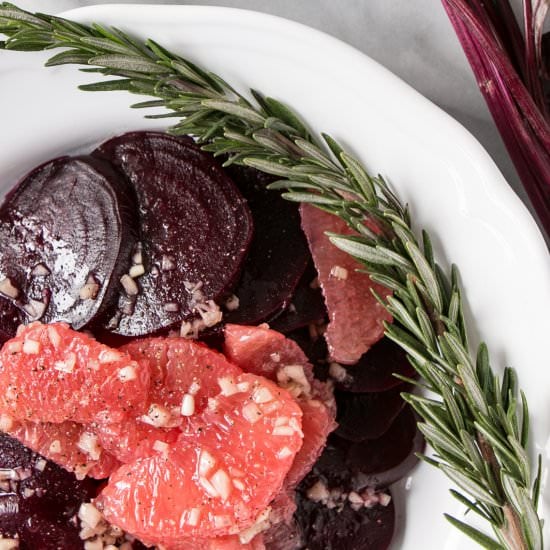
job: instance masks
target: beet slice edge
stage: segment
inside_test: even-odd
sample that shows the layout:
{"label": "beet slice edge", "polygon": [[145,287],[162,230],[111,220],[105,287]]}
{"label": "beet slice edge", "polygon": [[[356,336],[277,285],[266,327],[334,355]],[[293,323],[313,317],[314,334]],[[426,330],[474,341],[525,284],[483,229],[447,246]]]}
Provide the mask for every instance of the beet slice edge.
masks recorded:
{"label": "beet slice edge", "polygon": [[189,138],[172,136],[155,132],[133,132],[116,137],[99,146],[92,154],[111,162],[130,182],[135,190],[138,201],[145,274],[135,280],[139,292],[128,308],[127,301],[121,311],[113,311],[111,319],[106,321],[107,328],[121,335],[130,336],[149,335],[170,327],[197,314],[196,303],[223,299],[236,283],[252,237],[253,223],[247,203],[231,180],[208,154],[204,152]]}
{"label": "beet slice edge", "polygon": [[239,306],[236,310],[227,312],[225,318],[228,322],[251,325],[270,320],[290,305],[295,290],[311,257],[305,236],[302,230],[298,205],[285,200],[275,191],[267,189],[268,184],[276,179],[252,168],[233,165],[225,169],[248,202],[254,222],[255,234],[238,284],[234,291],[239,300]]}
{"label": "beet slice edge", "polygon": [[328,316],[323,296],[320,287],[314,285],[317,275],[315,268],[312,261],[310,261],[299,282],[291,298],[290,303],[275,319],[270,322],[271,328],[285,334],[291,333],[296,330],[312,324],[319,324],[324,322]]}
{"label": "beet slice edge", "polygon": [[341,376],[334,380],[337,388],[351,392],[363,393],[387,391],[403,383],[394,373],[410,378],[414,378],[418,375],[409,362],[405,351],[388,338],[384,337],[372,346],[372,348],[361,357],[356,365],[339,365],[345,371],[340,371]]}
{"label": "beet slice edge", "polygon": [[377,439],[360,442],[352,442],[344,439],[334,434],[330,436],[324,451],[314,467],[314,472],[326,479],[330,485],[340,486],[347,490],[360,490],[366,487],[386,487],[404,477],[419,461],[415,454],[423,451],[425,445],[423,437],[417,428],[417,418],[408,404],[399,414],[386,432]]}
{"label": "beet slice edge", "polygon": [[136,219],[135,198],[130,187],[106,162],[90,157],[83,156],[74,158],[64,157],[52,160],[32,170],[7,196],[0,209],[0,285],[3,296],[1,303],[3,321],[16,318],[5,304],[6,299],[19,310],[17,323],[2,323],[3,332],[13,335],[18,324],[39,319],[44,322],[66,321],[75,329],[82,328],[98,318],[117,297],[120,277],[128,269],[136,232],[134,224]]}
{"label": "beet slice edge", "polygon": [[335,432],[338,436],[351,441],[363,441],[369,439],[376,439],[386,432],[405,404],[400,394],[411,389],[411,384],[402,384],[384,392],[366,393],[353,393],[336,390],[335,395],[337,406],[337,421],[339,425]]}
{"label": "beet slice edge", "polygon": [[0,533],[8,538],[18,535],[21,549],[70,550],[83,547],[83,541],[80,539],[78,525],[72,521],[82,502],[87,502],[97,494],[98,484],[88,478],[78,481],[74,475],[29,450],[16,440],[4,434],[0,434],[0,468],[12,470],[18,474],[19,480],[8,482],[9,488],[0,491]]}

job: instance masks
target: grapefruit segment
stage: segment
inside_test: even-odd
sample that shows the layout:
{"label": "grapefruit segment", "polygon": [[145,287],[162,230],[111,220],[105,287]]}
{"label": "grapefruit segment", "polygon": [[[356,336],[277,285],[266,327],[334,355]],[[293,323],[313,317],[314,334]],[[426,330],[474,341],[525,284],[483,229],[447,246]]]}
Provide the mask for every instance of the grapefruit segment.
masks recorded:
{"label": "grapefruit segment", "polygon": [[228,359],[245,371],[269,378],[273,380],[277,380],[277,373],[282,366],[291,365],[303,365],[308,380],[312,380],[312,368],[306,356],[297,344],[280,333],[263,326],[251,326],[228,324],[224,330],[224,353]]}
{"label": "grapefruit segment", "polygon": [[226,356],[245,371],[265,376],[288,388],[296,396],[303,413],[302,425],[304,436],[303,444],[297,455],[285,481],[285,487],[292,488],[297,485],[314,464],[326,443],[328,435],[336,426],[334,419],[334,405],[330,391],[326,385],[313,379],[312,366],[298,344],[279,333],[268,328],[236,325],[229,324],[225,328],[225,336],[224,351]]}
{"label": "grapefruit segment", "polygon": [[301,208],[302,226],[307,237],[317,271],[330,319],[325,335],[332,360],[345,364],[355,364],[368,349],[384,335],[383,321],[391,321],[391,317],[372,295],[372,289],[383,297],[388,296],[389,290],[373,282],[363,273],[358,272],[363,266],[351,256],[332,245],[326,235],[327,231],[347,235],[352,233],[345,222],[339,218],[305,203]]}
{"label": "grapefruit segment", "polygon": [[254,539],[246,543],[242,543],[237,535],[211,538],[202,538],[196,537],[190,538],[180,543],[168,545],[164,547],[167,550],[265,550],[266,548],[261,535],[256,536]]}
{"label": "grapefruit segment", "polygon": [[123,463],[129,463],[139,458],[150,456],[158,452],[164,452],[165,448],[174,444],[178,438],[179,432],[178,428],[165,429],[147,425],[134,418],[129,418],[123,421],[111,424],[96,424],[94,427],[102,447],[119,461]]}
{"label": "grapefruit segment", "polygon": [[201,413],[206,407],[209,398],[213,397],[221,391],[217,379],[227,376],[238,376],[242,371],[229,362],[222,354],[210,349],[203,344],[177,337],[156,337],[136,340],[120,348],[121,352],[129,354],[135,361],[144,361],[149,364],[151,384],[149,393],[144,403],[145,409],[144,414],[125,418],[120,422],[107,424],[99,423],[96,429],[103,447],[125,464],[138,458],[149,456],[162,449],[166,445],[173,445],[178,437],[179,430],[188,420],[191,415]]}
{"label": "grapefruit segment", "polygon": [[336,427],[334,416],[328,407],[318,400],[310,399],[312,400],[300,400],[300,406],[303,413],[302,426],[304,434],[303,444],[300,450],[297,454],[285,481],[285,487],[290,488],[294,488],[305,476],[311,469],[319,457],[325,446],[328,436]]}
{"label": "grapefruit segment", "polygon": [[0,411],[16,420],[61,423],[68,420],[84,424],[96,421],[107,423],[118,421],[129,413],[141,411],[149,388],[149,371],[146,365],[133,361],[127,353],[114,350],[96,341],[88,335],[74,331],[62,322],[46,325],[36,322],[21,328],[17,336],[6,343],[0,351]]}
{"label": "grapefruit segment", "polygon": [[156,337],[136,340],[120,348],[121,352],[127,353],[134,359],[144,359],[149,362],[151,371],[151,389],[149,395],[149,403],[158,403],[168,407],[181,407],[183,394],[188,393],[194,395],[195,412],[201,412],[206,407],[208,399],[219,392],[218,379],[223,376],[238,376],[242,371],[224,357],[221,353],[217,352],[198,342],[177,337]]}
{"label": "grapefruit segment", "polygon": [[194,415],[184,428],[176,446],[154,456],[139,459],[122,467],[111,476],[108,484],[97,499],[108,521],[121,527],[149,544],[163,544],[168,546],[183,543],[187,537],[216,537],[235,534],[252,526],[280,490],[296,454],[302,445],[301,410],[292,397],[284,390],[267,380],[250,374],[218,379],[219,392],[202,413]]}

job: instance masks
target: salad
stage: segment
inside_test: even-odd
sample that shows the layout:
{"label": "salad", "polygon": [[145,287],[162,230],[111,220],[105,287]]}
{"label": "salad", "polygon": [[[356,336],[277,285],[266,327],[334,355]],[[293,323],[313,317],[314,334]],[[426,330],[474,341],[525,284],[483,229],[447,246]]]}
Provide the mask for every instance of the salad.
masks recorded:
{"label": "salad", "polygon": [[395,512],[389,486],[412,469],[423,446],[413,411],[399,396],[411,386],[392,375],[415,376],[402,350],[383,336],[383,322],[392,319],[369,291],[388,292],[357,272],[358,262],[330,244],[325,231],[351,234],[342,221],[322,211],[289,203],[266,187],[275,179],[250,168],[224,167],[190,139],[157,132],[134,132],[112,138],[84,156],[56,158],[33,169],[9,192],[0,210],[0,467],[3,474],[0,522],[3,543],[20,548],[122,548],[209,549],[386,548],[392,539]]}
{"label": "salad", "polygon": [[[318,277],[299,277],[313,291],[320,286],[323,295],[320,308],[327,307],[323,320],[307,322],[300,335],[290,328],[274,327],[276,320],[297,322],[296,313],[305,314],[298,297],[304,297],[303,303],[313,304],[299,283],[294,289],[290,306],[282,301],[278,313],[267,319],[273,327],[287,335],[309,355],[309,365],[288,363],[275,366],[276,375],[270,368],[265,373],[278,385],[276,394],[264,387],[260,395],[256,391],[262,380],[236,380],[237,370],[229,378],[217,376],[215,385],[206,386],[224,397],[210,397],[206,401],[206,412],[195,401],[196,385],[188,380],[189,388],[177,386],[181,400],[176,407],[172,402],[162,402],[169,397],[174,398],[168,374],[181,372],[156,356],[140,358],[148,367],[138,368],[131,362],[139,359],[120,355],[123,345],[142,339],[140,326],[144,328],[151,318],[144,318],[143,312],[156,312],[150,328],[162,327],[153,335],[162,338],[201,340],[212,351],[222,352],[224,361],[228,360],[228,334],[218,329],[229,323],[228,312],[238,312],[244,299],[244,277],[236,278],[229,286],[236,286],[230,295],[222,292],[219,299],[206,295],[203,280],[172,279],[170,285],[148,284],[155,292],[149,298],[142,294],[137,279],[147,281],[144,247],[149,246],[149,253],[162,252],[160,266],[151,267],[151,274],[156,277],[175,268],[177,258],[166,250],[182,241],[171,237],[170,224],[162,217],[151,216],[151,196],[139,175],[147,176],[146,164],[135,161],[143,157],[140,149],[125,151],[120,158],[122,168],[114,169],[123,175],[126,169],[138,177],[127,185],[114,184],[122,196],[96,220],[100,235],[103,227],[112,225],[122,230],[133,216],[136,220],[129,241],[113,240],[114,251],[106,255],[106,260],[119,254],[123,242],[131,242],[131,264],[119,279],[119,296],[109,286],[109,269],[106,277],[99,276],[86,264],[72,276],[84,278],[83,284],[68,295],[62,284],[54,285],[58,309],[72,309],[95,318],[84,329],[94,340],[83,343],[73,334],[75,342],[81,342],[87,359],[84,369],[92,368],[93,373],[81,381],[90,383],[93,389],[90,397],[80,395],[86,407],[81,410],[75,404],[79,394],[64,382],[57,414],[63,419],[50,422],[55,428],[65,421],[70,423],[72,434],[84,431],[78,436],[76,448],[91,456],[74,469],[80,477],[96,465],[87,463],[111,455],[121,463],[102,475],[111,474],[107,485],[102,485],[91,509],[86,501],[81,520],[92,527],[85,511],[94,513],[95,525],[104,533],[110,517],[116,532],[128,531],[118,540],[111,533],[105,541],[97,532],[86,530],[82,533],[87,545],[128,544],[137,535],[150,544],[193,545],[193,528],[202,522],[205,502],[198,506],[199,494],[210,491],[209,499],[216,499],[199,543],[201,545],[272,544],[275,538],[289,545],[334,544],[323,539],[323,526],[336,525],[336,544],[386,545],[391,522],[364,514],[364,508],[379,509],[378,505],[392,515],[393,500],[388,493],[369,486],[365,477],[363,453],[366,447],[351,446],[359,453],[359,468],[355,468],[350,447],[342,453],[330,450],[336,438],[363,444],[370,437],[379,439],[389,423],[398,422],[395,413],[404,406],[395,387],[388,387],[378,398],[373,391],[365,393],[357,384],[357,373],[365,369],[348,369],[358,357],[362,360],[365,347],[376,341],[377,323],[383,322],[384,333],[406,353],[409,366],[404,367],[421,378],[400,373],[401,389],[425,388],[432,394],[401,392],[401,398],[413,408],[420,420],[416,424],[434,451],[423,457],[432,467],[435,476],[444,473],[458,490],[451,489],[449,498],[460,502],[461,509],[476,512],[466,518],[460,513],[443,515],[449,523],[485,548],[543,548],[543,525],[538,509],[544,499],[544,463],[540,454],[536,465],[532,460],[528,401],[518,384],[516,372],[507,365],[500,377],[497,369],[493,368],[488,346],[483,341],[477,345],[477,353],[470,347],[471,320],[463,300],[463,291],[457,266],[447,268],[438,262],[429,232],[423,230],[420,239],[410,209],[402,203],[382,176],[374,176],[341,142],[326,134],[313,135],[300,118],[282,102],[252,89],[246,96],[238,92],[221,77],[151,39],[141,40],[117,28],[95,23],[88,25],[46,14],[31,14],[9,3],[0,4],[0,30],[7,40],[0,42],[0,49],[29,50],[60,50],[47,61],[48,67],[65,64],[89,65],[82,70],[101,80],[80,86],[80,90],[113,92],[120,89],[150,98],[132,105],[133,108],[162,108],[162,112],[149,116],[160,120],[176,116],[177,122],[167,128],[168,133],[179,136],[192,135],[203,151],[225,160],[224,167],[239,165],[275,176],[266,189],[282,191],[282,199],[302,204],[300,218]],[[246,461],[241,455],[257,444],[271,446],[274,435],[290,437],[292,433],[303,440],[293,459],[292,466],[305,463],[299,459],[299,452],[313,460],[323,445],[324,437],[312,438],[305,421],[322,417],[304,411],[304,400],[321,403],[313,407],[325,412],[324,418],[334,421],[334,408],[329,389],[333,389],[338,428],[327,437],[325,453],[337,461],[333,470],[345,478],[338,488],[331,478],[330,467],[321,455],[313,467],[303,468],[316,477],[302,481],[295,490],[289,482],[292,467],[286,473],[275,498],[264,508],[265,500],[271,498],[282,473],[264,464],[266,483],[259,489],[255,512],[246,483],[232,481],[243,469],[234,470],[235,460]],[[60,382],[74,372],[82,377],[82,362],[78,362],[75,351],[69,349],[67,357],[57,357],[49,346],[54,344],[43,336],[44,327],[53,328],[39,321],[46,308],[51,307],[51,289],[32,278],[52,274],[48,261],[36,273],[24,273],[17,285],[9,276],[2,282],[14,309],[6,315],[6,327],[19,326],[17,308],[35,316],[40,324],[30,326],[29,342],[14,342],[14,354],[38,355],[43,346],[51,352]],[[13,409],[3,420],[6,431],[16,427],[24,412],[30,417],[21,420],[40,424],[40,429],[47,432],[50,428],[37,418],[41,407],[31,401],[54,387],[44,374],[45,361],[34,364],[27,378],[19,372],[17,357],[5,360],[14,383],[6,388],[6,409]],[[493,190],[499,200],[481,201],[493,205],[508,216],[513,209],[503,209],[505,194],[499,187],[498,175],[481,155],[479,149],[453,124],[440,124],[446,135],[453,135],[460,146],[452,156],[444,145],[440,149],[428,131],[420,132],[464,177],[469,171],[477,182],[480,168],[496,180],[485,191]],[[492,339],[502,343],[502,335],[514,328],[512,349],[518,349],[543,329],[544,323],[507,325],[506,316],[494,316],[494,311],[531,311],[528,302],[509,290],[514,286],[513,279],[504,277],[506,270],[495,272],[492,279],[495,291],[509,297],[495,309],[489,308]],[[252,420],[273,411],[265,412],[260,405],[266,405],[269,410],[272,401],[284,401],[287,391],[302,414],[274,418],[261,437],[229,438],[230,445],[220,457],[210,449],[202,469],[200,459],[195,457],[196,473],[188,472],[194,461],[176,459],[193,447],[201,457],[205,442],[208,447],[212,435],[221,445],[224,439],[219,430],[234,437],[247,426],[250,433]],[[439,219],[444,227],[459,221],[455,204],[448,200],[449,184],[432,188],[417,176],[425,172],[428,182],[434,182],[433,155],[425,156],[424,142],[417,150],[423,153],[428,165],[418,162],[412,164],[422,171],[415,172],[412,181],[425,191],[424,196],[431,200],[421,202],[422,208],[437,206],[433,220]],[[412,493],[406,504],[409,517],[404,544],[414,543],[423,537],[426,492],[433,509],[452,511],[452,504],[441,505],[430,482]],[[389,294],[369,283],[363,289],[372,304],[377,305],[368,292],[373,291],[385,309],[367,306],[363,315],[356,315],[359,303],[353,298],[354,279],[350,277],[350,270],[335,258],[329,261],[322,250],[329,245],[326,240],[359,262],[352,265],[351,274],[358,266],[365,278],[393,291]],[[88,223],[88,209],[73,209],[68,215],[53,216],[48,201],[40,204],[40,176],[26,183],[35,190],[30,211],[45,207],[50,224],[60,229],[52,234],[58,252],[66,248],[64,218],[71,220],[75,211],[81,226]],[[93,185],[107,189],[100,194],[108,197],[108,187],[100,182],[110,180],[105,162],[110,165],[117,162],[116,147],[105,146],[93,152],[93,161],[88,159],[92,144],[88,144],[79,160],[91,165]],[[489,242],[497,242],[483,229],[483,219],[493,227],[487,215],[467,227],[476,237],[475,249],[488,255],[480,264],[480,258],[460,255],[465,246],[458,247],[461,265],[465,263],[469,270],[483,266],[488,277],[492,269]],[[27,228],[25,216],[16,219],[12,244],[20,253],[12,254],[15,263],[36,251],[36,241],[21,247],[21,237],[29,229],[41,227],[34,221]],[[360,125],[354,129],[363,133],[363,147],[373,147],[391,164],[394,160],[378,134]],[[229,219],[227,235],[230,243],[236,244],[231,229],[237,220],[247,226],[241,200],[233,201],[234,212],[224,213]],[[161,494],[173,502],[177,498],[191,508],[183,508],[179,520],[185,528],[177,531],[172,507],[160,511]],[[240,252],[226,257],[230,271],[217,271],[221,279],[208,281],[213,287],[222,288],[236,274],[232,271]],[[541,277],[546,249],[521,248]],[[150,452],[163,453],[170,465],[148,477],[139,467],[150,460],[157,465],[161,459]],[[153,181],[162,196],[171,196],[165,203],[158,202],[166,212],[182,199],[163,187],[169,180]],[[218,256],[192,256],[194,243],[186,251],[193,260],[183,266],[191,271],[202,260],[218,265]],[[62,208],[77,187],[78,176],[72,174],[65,192],[55,197]],[[517,235],[498,222],[506,242],[526,242],[527,226]],[[148,401],[142,411],[127,386],[121,387],[121,383],[134,382],[137,393],[145,392]],[[107,301],[95,313],[93,307],[77,307],[79,301],[96,300],[100,290]],[[474,191],[473,185],[461,176],[462,183],[452,196],[465,197]],[[111,397],[119,395],[121,403],[109,407],[101,401],[101,383]],[[202,174],[196,163],[188,176],[199,177],[194,186],[201,187],[212,174]],[[232,323],[232,326],[272,330],[258,320]],[[208,202],[195,202],[194,212],[208,220]],[[101,361],[93,356],[93,341],[110,349],[94,348],[97,352],[104,351],[110,360]],[[430,111],[418,98],[408,102],[416,112]],[[184,289],[184,307],[170,299],[173,292]],[[241,491],[249,499],[235,508],[228,508]],[[380,93],[366,81],[367,94],[384,102]],[[115,370],[100,365],[121,360],[131,361]],[[357,112],[367,111],[377,119],[371,104],[367,110],[360,101],[355,102]],[[257,514],[253,529],[248,531],[241,522]],[[541,437],[540,426],[544,430],[539,417],[536,423],[540,430],[534,432],[537,446],[546,436]],[[229,360],[238,371],[239,375],[258,376]],[[281,448],[282,458],[291,458],[294,445]],[[117,473],[125,471],[133,482],[115,481]],[[472,520],[473,515],[492,528],[492,535]],[[178,321],[172,330],[164,323],[171,313]],[[363,77],[370,73],[365,61],[357,64]],[[400,84],[389,79],[380,79],[397,92]],[[290,249],[283,238],[271,249]],[[468,287],[468,295],[474,305],[480,297]],[[393,316],[392,322],[378,318],[385,310]],[[21,287],[32,292],[28,296],[22,293],[21,303],[16,303]],[[369,334],[369,342],[357,342],[357,335]],[[156,479],[152,491],[146,491],[147,479]],[[311,204],[322,211],[318,219],[311,213]],[[199,250],[208,250],[205,239],[198,239]],[[271,251],[262,265],[270,272]],[[546,283],[541,278],[537,287],[543,296]],[[52,452],[60,452],[60,441],[54,439]],[[69,326],[53,324],[57,335]],[[222,416],[208,416],[224,404]],[[245,198],[253,223],[252,199]],[[26,379],[31,380],[34,393],[25,390]],[[3,545],[17,545],[19,541],[8,537]],[[94,127],[95,119],[83,125],[87,132]],[[188,214],[172,218],[185,224]],[[162,431],[149,433],[154,439],[147,438],[149,426]],[[478,272],[464,271],[467,281]],[[138,493],[139,499],[128,498],[128,491]],[[392,377],[366,376],[367,381]],[[388,135],[386,125],[374,126]],[[209,360],[202,373],[214,368]],[[407,443],[418,439],[410,431]],[[158,475],[163,472],[170,478],[168,483]],[[416,147],[407,141],[402,150]],[[244,232],[236,242],[246,243]],[[160,393],[151,391],[151,379]],[[41,122],[47,118],[43,111],[38,114]],[[327,221],[327,231],[317,231]],[[124,331],[136,331],[134,336],[124,335]],[[352,512],[359,512],[359,516],[349,515],[348,503]],[[119,521],[113,516],[125,510]],[[78,143],[65,143],[63,150]],[[339,111],[336,104],[327,113]],[[14,191],[15,200],[21,199],[20,193]],[[289,514],[298,503],[297,514]],[[283,257],[298,266],[296,259]],[[378,455],[371,447],[369,457]],[[200,488],[198,494],[189,478]],[[312,56],[324,60],[315,50]],[[263,464],[257,461],[257,475]],[[120,145],[121,135],[112,142]],[[139,219],[149,220],[146,228]],[[288,410],[282,403],[272,405]],[[399,142],[399,133],[390,135]],[[252,250],[255,237],[247,245]],[[107,112],[101,103],[99,113]],[[402,486],[410,488],[409,478]],[[338,523],[330,520],[337,513]],[[205,418],[211,419],[207,431]],[[75,115],[79,120],[86,110]],[[109,380],[97,375],[100,370]],[[531,345],[525,351],[531,357]],[[192,232],[200,225],[190,225]],[[390,446],[376,446],[386,451]],[[323,315],[305,316],[319,319]],[[96,120],[102,128],[105,121]],[[476,193],[482,200],[487,195]],[[198,429],[189,431],[190,424]],[[151,238],[156,233],[160,241]],[[522,220],[519,209],[515,213]]]}

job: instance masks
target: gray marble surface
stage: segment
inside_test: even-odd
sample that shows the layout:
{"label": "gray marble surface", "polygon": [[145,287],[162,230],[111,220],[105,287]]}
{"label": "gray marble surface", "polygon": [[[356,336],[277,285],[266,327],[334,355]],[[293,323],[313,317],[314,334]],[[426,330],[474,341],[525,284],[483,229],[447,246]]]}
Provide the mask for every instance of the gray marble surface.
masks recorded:
{"label": "gray marble surface", "polygon": [[[352,45],[384,65],[462,123],[487,149],[514,190],[529,206],[528,201],[476,84],[470,68],[439,0],[193,0],[189,1],[171,0],[156,1],[118,0],[117,3],[180,4],[221,5],[265,12],[301,22],[330,34]],[[104,0],[17,0],[17,4],[26,9],[57,12],[81,6],[110,3]]]}

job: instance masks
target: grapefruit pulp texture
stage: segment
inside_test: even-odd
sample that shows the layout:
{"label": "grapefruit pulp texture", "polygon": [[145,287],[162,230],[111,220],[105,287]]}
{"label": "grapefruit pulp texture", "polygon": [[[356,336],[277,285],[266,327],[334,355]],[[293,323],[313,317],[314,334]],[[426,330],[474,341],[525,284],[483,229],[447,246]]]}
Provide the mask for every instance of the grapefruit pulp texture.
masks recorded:
{"label": "grapefruit pulp texture", "polygon": [[275,498],[285,490],[287,477],[303,444],[302,409],[292,392],[261,376],[245,372],[221,354],[199,343],[178,338],[152,338],[135,341],[115,351],[62,324],[46,325],[35,323],[26,327],[0,350],[0,411],[3,423],[10,423],[14,435],[73,471],[83,461],[88,467],[87,472],[98,477],[111,476],[96,500],[106,519],[149,544],[163,545],[171,549],[183,548],[192,540],[203,540],[205,548],[229,548],[239,544],[244,548],[261,548],[261,537],[253,530],[259,521],[264,521]]}

